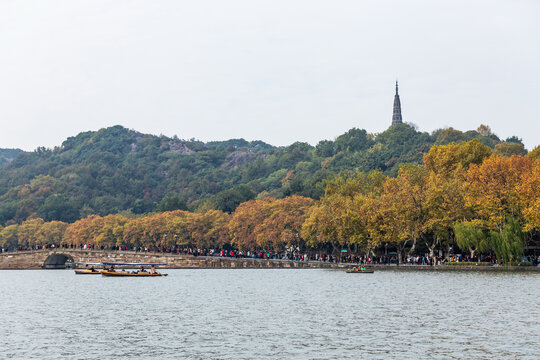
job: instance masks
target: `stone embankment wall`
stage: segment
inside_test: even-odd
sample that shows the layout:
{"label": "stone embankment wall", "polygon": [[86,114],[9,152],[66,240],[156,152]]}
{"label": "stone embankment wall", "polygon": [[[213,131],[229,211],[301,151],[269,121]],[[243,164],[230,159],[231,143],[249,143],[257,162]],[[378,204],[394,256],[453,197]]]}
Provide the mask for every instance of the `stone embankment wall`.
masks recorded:
{"label": "stone embankment wall", "polygon": [[[256,268],[347,268],[354,264],[341,264],[311,261],[307,262],[299,261],[223,258],[219,257],[196,257],[184,255],[122,251],[81,250],[77,249],[50,249],[46,250],[0,253],[0,269],[41,269],[49,257],[57,255],[65,255],[74,262],[93,262],[97,263],[106,262],[149,263],[161,263],[166,264],[165,268],[229,268],[233,269]],[[497,266],[444,266],[403,265],[399,266],[391,265],[371,265],[367,267],[379,270],[422,271],[464,271],[468,270],[489,271],[540,271],[540,267],[534,266],[507,267]]]}
{"label": "stone embankment wall", "polygon": [[161,263],[166,264],[165,268],[287,268],[329,268],[344,267],[344,264],[339,264],[323,262],[311,262],[276,260],[248,259],[242,258],[202,257],[197,257],[185,255],[154,253],[123,251],[110,251],[67,249],[59,249],[57,250],[47,250],[16,252],[4,253],[0,254],[0,269],[41,269],[50,256],[59,255],[64,255],[71,259],[74,263],[79,262],[93,262],[97,263],[106,262],[147,263]]}
{"label": "stone embankment wall", "polygon": [[44,263],[47,256],[42,252],[30,252],[25,251],[23,252],[9,252],[0,254],[0,269],[40,269]]}

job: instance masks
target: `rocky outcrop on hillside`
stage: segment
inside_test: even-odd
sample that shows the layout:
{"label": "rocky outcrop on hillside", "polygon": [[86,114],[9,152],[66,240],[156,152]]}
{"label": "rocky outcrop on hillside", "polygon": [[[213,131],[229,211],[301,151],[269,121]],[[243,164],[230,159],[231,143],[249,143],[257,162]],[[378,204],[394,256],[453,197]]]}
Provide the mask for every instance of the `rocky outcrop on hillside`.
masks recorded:
{"label": "rocky outcrop on hillside", "polygon": [[269,155],[265,154],[245,151],[235,151],[226,156],[224,164],[223,162],[222,168],[228,170],[232,170],[240,167],[248,163],[255,161],[259,157],[265,158]]}
{"label": "rocky outcrop on hillside", "polygon": [[172,140],[168,141],[169,149],[167,152],[175,153],[179,153],[185,155],[194,155],[196,151],[194,151],[189,148],[182,142],[178,140]]}

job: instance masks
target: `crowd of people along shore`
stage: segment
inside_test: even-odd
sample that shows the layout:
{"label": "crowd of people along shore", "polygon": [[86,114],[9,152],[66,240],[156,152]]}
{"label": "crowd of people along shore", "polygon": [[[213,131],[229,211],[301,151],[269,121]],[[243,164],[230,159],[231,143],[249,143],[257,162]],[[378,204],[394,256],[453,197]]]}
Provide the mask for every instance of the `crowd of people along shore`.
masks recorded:
{"label": "crowd of people along shore", "polygon": [[[14,249],[4,247],[0,248],[2,253],[12,251],[30,251],[48,249],[95,250],[108,251],[128,251],[150,253],[158,253],[197,256],[233,258],[244,258],[295,261],[316,261],[334,263],[352,263],[368,265],[421,265],[426,266],[443,265],[449,263],[471,263],[487,265],[498,265],[496,257],[481,254],[472,258],[468,255],[458,254],[452,254],[445,257],[441,256],[415,255],[405,256],[401,262],[396,254],[373,255],[342,253],[335,255],[319,251],[286,251],[282,252],[268,251],[244,251],[233,249],[203,249],[187,246],[163,247],[119,246],[97,246],[93,244],[85,245],[63,244],[46,244],[31,246],[20,246]],[[533,266],[540,266],[540,255],[536,256],[523,256],[522,262],[528,262]]]}

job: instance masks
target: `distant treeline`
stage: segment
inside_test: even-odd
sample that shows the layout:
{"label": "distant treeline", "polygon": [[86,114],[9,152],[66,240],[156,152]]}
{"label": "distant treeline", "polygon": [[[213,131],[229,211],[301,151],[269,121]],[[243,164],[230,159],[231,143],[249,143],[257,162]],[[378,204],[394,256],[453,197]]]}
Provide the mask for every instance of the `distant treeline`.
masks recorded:
{"label": "distant treeline", "polygon": [[242,139],[205,143],[195,140],[182,140],[176,137],[146,135],[118,126],[83,133],[69,138],[60,146],[52,149],[40,148],[30,153],[8,150],[1,152],[8,159],[0,168],[0,225],[20,224],[27,219],[39,217],[47,221],[55,220],[70,223],[93,214],[103,216],[122,213],[127,216],[177,210],[203,212],[213,209],[232,214],[241,202],[268,197],[281,198],[296,195],[318,200],[324,195],[327,181],[337,178],[343,172],[367,172],[378,169],[385,175],[396,177],[402,164],[422,164],[423,155],[434,145],[465,142],[475,138],[501,156],[522,155],[526,153],[521,140],[514,136],[502,141],[484,125],[475,130],[463,132],[450,128],[438,130],[432,133],[421,132],[406,124],[394,125],[380,134],[370,134],[363,130],[354,128],[333,140],[323,140],[315,146],[299,142],[286,147],[275,147],[260,141],[249,142]]}
{"label": "distant treeline", "polygon": [[452,247],[454,253],[460,250],[474,258],[479,254],[493,255],[502,263],[519,262],[528,241],[534,240],[540,227],[540,147],[526,155],[501,156],[476,139],[464,143],[434,146],[423,158],[424,165],[409,164],[401,166],[396,177],[387,176],[380,170],[344,173],[327,182],[324,195],[319,200],[297,195],[276,198],[270,196],[243,202],[230,214],[220,210],[212,209],[196,212],[177,210],[137,216],[121,214],[103,216],[91,215],[70,224],[59,221],[46,221],[38,217],[4,227],[0,232],[0,245],[11,249],[21,246],[30,246],[54,243],[76,245],[147,247],[172,247],[185,245],[209,249],[233,248],[252,251],[271,250],[278,252],[315,249],[329,253],[334,253],[343,249],[358,253],[380,253],[390,247],[401,256],[408,254],[437,254],[439,250],[447,254]]}

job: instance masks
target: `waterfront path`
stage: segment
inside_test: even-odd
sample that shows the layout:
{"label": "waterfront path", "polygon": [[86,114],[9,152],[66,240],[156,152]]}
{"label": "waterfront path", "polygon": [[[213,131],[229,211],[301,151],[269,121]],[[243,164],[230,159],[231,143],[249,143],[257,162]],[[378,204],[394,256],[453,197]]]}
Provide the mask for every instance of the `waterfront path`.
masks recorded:
{"label": "waterfront path", "polygon": [[275,259],[262,259],[209,256],[197,256],[181,254],[156,252],[80,249],[51,248],[39,250],[7,252],[0,254],[0,269],[30,269],[53,268],[64,268],[68,265],[80,262],[96,263],[109,262],[138,263],[163,263],[165,268],[344,268],[350,264],[316,261],[299,261]]}
{"label": "waterfront path", "polygon": [[[341,263],[318,261],[300,261],[276,259],[262,259],[209,256],[197,256],[171,253],[109,250],[49,248],[40,250],[20,251],[0,253],[0,269],[22,269],[64,268],[68,265],[80,262],[99,263],[108,262],[143,263],[163,263],[165,268],[229,268],[233,269],[254,268],[333,268],[342,269],[357,265],[352,263]],[[366,267],[380,270],[427,271],[461,271],[465,270],[502,271],[514,270],[525,271],[540,271],[540,266],[518,266],[510,267],[477,265],[473,263],[462,263],[458,265],[439,265],[435,266],[425,265],[398,265],[371,264]]]}

